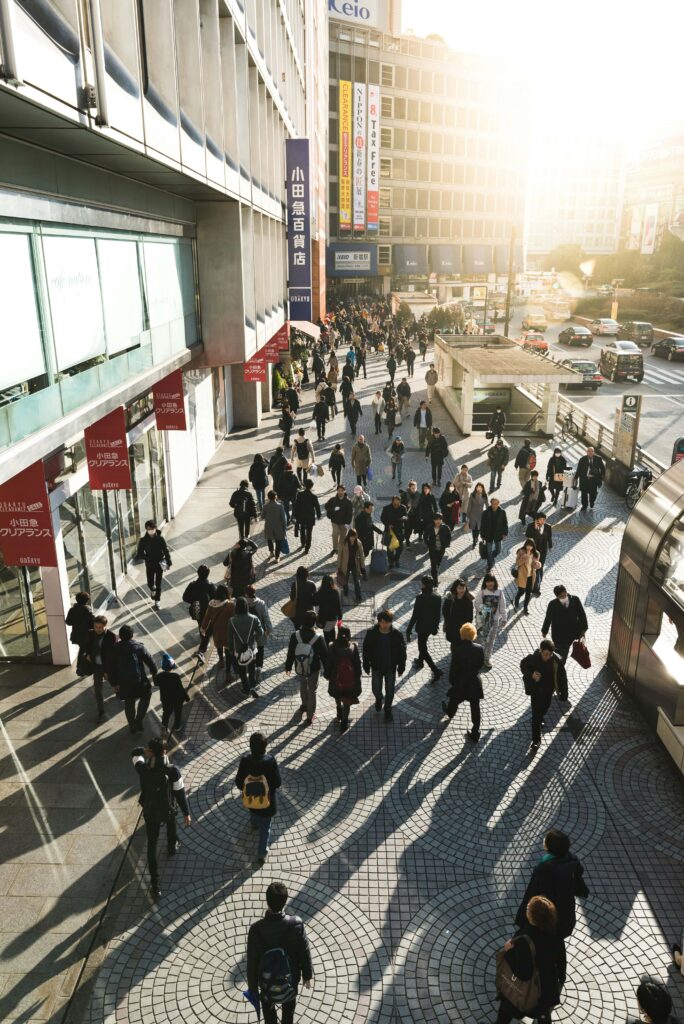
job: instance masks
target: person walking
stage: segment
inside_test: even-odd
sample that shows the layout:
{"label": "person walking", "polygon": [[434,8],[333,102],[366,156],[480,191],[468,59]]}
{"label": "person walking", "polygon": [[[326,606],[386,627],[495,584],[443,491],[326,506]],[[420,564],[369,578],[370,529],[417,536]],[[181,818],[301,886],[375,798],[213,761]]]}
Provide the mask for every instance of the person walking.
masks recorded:
{"label": "person walking", "polygon": [[385,421],[387,429],[388,439],[391,437],[398,423],[401,423],[401,418],[399,415],[397,400],[394,396],[390,396],[385,403]]}
{"label": "person walking", "polygon": [[282,544],[287,532],[287,518],[284,505],[276,499],[276,495],[273,490],[269,490],[263,512],[264,520],[264,533],[267,543],[270,556],[274,557],[275,565],[280,561]]}
{"label": "person walking", "polygon": [[230,585],[233,596],[237,598],[244,595],[245,590],[248,585],[256,581],[256,574],[253,563],[253,555],[257,550],[257,546],[253,541],[243,538],[229,551],[222,564],[228,568],[227,577],[230,581]]}
{"label": "person walking", "polygon": [[346,467],[346,463],[341,444],[336,443],[334,448],[330,455],[328,466],[333,480],[338,489],[341,485],[342,479],[342,472]]}
{"label": "person walking", "polygon": [[413,377],[416,354],[415,350],[407,343],[405,350],[405,358],[407,370],[407,375],[409,378]]}
{"label": "person walking", "polygon": [[215,596],[210,600],[200,626],[201,640],[197,656],[199,663],[204,664],[205,656],[211,639],[213,639],[218,658],[218,667],[223,668],[225,664],[224,657],[228,642],[228,623],[235,613],[235,604],[229,597],[228,587],[220,583],[215,590]]}
{"label": "person walking", "polygon": [[371,675],[372,688],[375,699],[375,708],[379,713],[384,708],[385,720],[389,722],[392,718],[392,706],[394,698],[397,675],[403,675],[406,665],[406,643],[400,631],[393,626],[394,613],[388,609],[382,609],[377,616],[377,623],[366,632],[362,648],[362,657],[364,672]]}
{"label": "person walking", "polygon": [[[190,698],[178,672],[175,660],[167,653],[163,653],[161,660],[161,670],[157,674],[154,681],[159,690],[162,707],[162,728],[166,733],[175,732],[179,735],[183,733],[182,713],[184,703],[189,702]],[[173,725],[169,727],[170,720],[173,719]]]}
{"label": "person walking", "polygon": [[490,469],[490,493],[501,487],[503,472],[509,460],[509,449],[504,443],[502,439],[498,439],[494,447],[490,448],[487,454],[487,459]]}
{"label": "person walking", "polygon": [[385,401],[380,390],[376,391],[371,404],[374,419],[375,435],[382,434],[382,423],[385,410]]}
{"label": "person walking", "polygon": [[337,638],[328,649],[328,693],[336,702],[336,718],[339,723],[340,733],[344,733],[348,729],[350,708],[353,704],[358,704],[362,689],[362,665],[357,644],[351,641],[351,630],[345,626],[340,626]]}
{"label": "person walking", "polygon": [[295,500],[293,512],[293,517],[299,529],[300,546],[304,549],[304,553],[308,554],[311,548],[313,528],[316,521],[320,521],[322,515],[319,501],[313,490],[315,481],[308,477],[305,481],[303,490],[299,491]]}
{"label": "person walking", "polygon": [[[664,985],[650,977],[643,976],[636,990],[636,998],[639,1011],[639,1021],[630,1018],[628,1024],[639,1024],[642,1020],[649,1024],[679,1024],[679,1020],[672,1015],[673,1004],[671,996]],[[672,948],[679,950],[679,965],[677,961],[677,954],[674,955],[675,966],[681,966],[681,951],[679,947]]]}
{"label": "person walking", "polygon": [[312,420],[316,423],[317,435],[318,440],[325,440],[326,427],[329,416],[329,407],[322,393],[315,403],[312,412]]}
{"label": "person walking", "polygon": [[306,989],[311,988],[313,974],[310,952],[303,923],[299,917],[284,915],[283,911],[288,899],[288,890],[282,882],[271,882],[266,891],[267,912],[263,918],[249,927],[247,947],[247,972],[249,997],[254,1004],[263,1008],[264,1024],[277,1024],[277,1006],[281,1005],[281,1024],[293,1024],[300,980]]}
{"label": "person walking", "polygon": [[420,522],[418,518],[418,504],[423,493],[418,490],[417,484],[415,480],[410,480],[406,490],[399,490],[401,503],[407,508],[407,518],[405,530],[406,542],[406,547],[411,547],[411,537],[413,533],[420,534]]}
{"label": "person walking", "polygon": [[570,468],[566,458],[562,455],[560,447],[556,447],[547,465],[546,476],[547,485],[550,491],[552,505],[556,507],[560,493],[565,489],[565,473]]}
{"label": "person walking", "polygon": [[424,534],[424,540],[427,545],[431,569],[431,575],[436,587],[439,581],[439,570],[447,549],[451,543],[451,529],[443,521],[443,517],[441,511],[434,515],[433,523],[429,525]]}
{"label": "person walking", "polygon": [[431,404],[434,398],[436,386],[438,382],[439,378],[433,363],[431,363],[425,375],[425,380],[427,389],[428,403]]}
{"label": "person walking", "polygon": [[74,603],[70,608],[66,616],[65,623],[71,627],[70,642],[78,647],[77,666],[77,675],[90,674],[88,665],[85,659],[85,651],[88,641],[89,635],[94,623],[94,614],[92,610],[90,594],[86,592],[81,592],[76,594]]}
{"label": "person walking", "polygon": [[403,548],[405,532],[408,514],[406,507],[398,495],[394,495],[390,503],[384,507],[381,513],[381,521],[384,527],[383,542],[387,548],[389,569],[396,568],[399,564]]}
{"label": "person walking", "polygon": [[460,629],[464,623],[474,621],[474,596],[469,590],[465,579],[459,578],[452,585],[442,602],[443,631],[454,655],[461,642]]}
{"label": "person walking", "polygon": [[302,427],[298,432],[293,443],[291,456],[293,464],[295,465],[298,479],[302,485],[308,477],[308,471],[311,465],[314,461],[314,451],[310,440],[306,437],[304,429]]}
{"label": "person walking", "polygon": [[328,420],[332,420],[335,415],[337,415],[338,409],[336,399],[336,395],[335,386],[337,382],[337,374],[334,379],[330,370],[328,381],[322,391],[322,396],[328,408]]}
{"label": "person walking", "polygon": [[285,401],[295,416],[297,415],[300,405],[300,401],[299,394],[296,388],[290,383],[284,394]]}
{"label": "person walking", "polygon": [[452,481],[460,499],[461,507],[465,516],[473,485],[473,479],[466,464],[463,464],[459,471],[454,477]]}
{"label": "person walking", "polygon": [[367,379],[367,367],[366,363],[367,357],[367,349],[365,343],[362,343],[357,351],[356,372],[356,377],[360,376],[361,371],[363,371],[364,380]]}
{"label": "person walking", "polygon": [[524,439],[523,444],[516,456],[514,466],[518,471],[518,475],[521,491],[530,478],[531,471],[535,469],[536,465],[536,454],[532,448],[529,439]]}
{"label": "person walking", "polygon": [[315,597],[315,605],[318,610],[317,621],[318,626],[323,630],[323,637],[329,647],[334,642],[338,625],[341,621],[343,616],[341,600],[339,590],[332,575],[326,573],[322,578]]}
{"label": "person walking", "polygon": [[586,448],[586,454],[579,459],[573,485],[579,487],[581,494],[581,503],[582,511],[587,511],[587,506],[594,507],[598,490],[603,484],[605,473],[605,465],[601,457],[596,454],[594,448],[590,446]]}
{"label": "person walking", "polygon": [[432,482],[433,486],[441,486],[442,480],[443,464],[448,455],[448,446],[445,438],[438,427],[433,427],[425,447],[425,459],[430,459],[432,472]]}
{"label": "person walking", "polygon": [[286,402],[281,405],[281,413],[278,424],[278,428],[282,431],[283,436],[282,440],[282,444],[285,449],[289,449],[291,444],[291,432],[293,428],[295,420],[294,413],[289,404]]}
{"label": "person walking", "polygon": [[182,599],[188,606],[188,615],[196,622],[199,627],[205,614],[211,599],[215,596],[216,586],[209,581],[210,570],[208,566],[203,564],[198,567],[196,579],[192,580],[185,589],[182,595]]}
{"label": "person walking", "polygon": [[355,520],[356,516],[362,511],[365,504],[371,500],[370,496],[363,488],[361,484],[356,484],[353,489],[351,500],[353,512],[353,520]]}
{"label": "person walking", "polygon": [[115,634],[107,628],[107,618],[105,614],[94,616],[92,628],[89,630],[81,649],[83,661],[88,669],[93,675],[93,685],[97,711],[97,723],[101,724],[106,718],[103,689],[104,680],[110,678],[112,654],[117,642]]}
{"label": "person walking", "polygon": [[413,663],[417,669],[422,669],[426,662],[432,672],[431,682],[435,683],[443,674],[442,670],[437,667],[429,652],[427,644],[430,635],[436,635],[439,631],[441,615],[441,600],[438,594],[434,593],[435,582],[433,576],[423,576],[421,583],[421,591],[415,599],[411,617],[406,630],[406,643],[410,643],[412,630],[415,626],[418,643],[418,654]]}
{"label": "person walking", "polygon": [[180,770],[169,762],[164,741],[153,737],[146,748],[137,746],[132,752],[133,765],[139,777],[141,790],[138,802],[142,809],[147,839],[147,860],[153,897],[157,899],[161,896],[157,857],[157,843],[162,824],[166,826],[167,851],[169,858],[175,854],[179,846],[176,827],[176,806],[180,807],[186,827],[191,825],[191,817],[183,780]]}
{"label": "person walking", "polygon": [[257,652],[255,676],[257,684],[261,681],[261,675],[264,663],[265,646],[273,632],[273,628],[266,602],[257,596],[256,588],[252,585],[248,585],[245,592],[249,613],[256,616],[259,620],[263,633],[262,639],[257,645]]}
{"label": "person walking", "polygon": [[352,527],[348,532],[338,551],[337,572],[337,578],[338,586],[342,586],[344,595],[348,596],[349,581],[350,575],[353,579],[356,601],[362,601],[362,595],[360,587],[360,578],[366,579],[366,573],[363,547],[358,537],[357,531]]}
{"label": "person walking", "polygon": [[346,412],[351,436],[357,435],[357,426],[359,418],[363,415],[361,405],[353,391],[349,395]]}
{"label": "person walking", "polygon": [[320,671],[326,672],[328,648],[322,633],[316,629],[316,611],[308,610],[303,615],[302,625],[291,634],[286,657],[285,668],[286,674],[290,674],[293,668],[299,679],[301,704],[294,717],[298,720],[306,713],[305,726],[312,725],[316,712],[317,690]]}
{"label": "person walking", "polygon": [[527,517],[535,518],[539,509],[546,499],[546,493],[537,470],[533,470],[530,475],[522,490],[521,501],[519,512],[519,521],[525,525]]}
{"label": "person walking", "polygon": [[365,436],[362,434],[357,437],[357,442],[352,446],[351,459],[352,470],[356,475],[356,481],[357,485],[367,486],[368,480],[368,471],[372,463],[372,456],[370,447],[365,440]]}
{"label": "person walking", "polygon": [[309,578],[309,572],[307,566],[301,565],[296,569],[295,578],[290,589],[290,600],[295,602],[295,610],[293,621],[296,628],[303,626],[305,613],[314,609],[317,593],[315,584]]}
{"label": "person walking", "polygon": [[413,420],[413,425],[418,431],[418,439],[420,448],[424,449],[429,431],[432,427],[432,413],[425,401],[421,401],[419,406],[415,413]]}
{"label": "person walking", "polygon": [[540,1024],[549,1024],[553,1008],[560,1003],[561,992],[566,979],[566,968],[564,942],[557,936],[557,912],[553,902],[543,896],[534,896],[527,905],[524,924],[503,947],[503,954],[510,972],[517,978],[530,980],[537,969],[540,985],[540,996],[537,1005],[524,1013],[501,992],[496,1024],[507,1024],[524,1016],[533,1017]]}
{"label": "person walking", "polygon": [[136,560],[144,560],[146,571],[147,582],[153,602],[153,608],[159,611],[163,573],[172,566],[172,562],[168,546],[154,519],[145,522],[145,533],[139,540],[136,553]]}
{"label": "person walking", "polygon": [[472,534],[472,543],[471,548],[474,549],[477,545],[481,527],[482,516],[484,512],[489,506],[489,499],[484,484],[478,482],[469,498],[466,511],[466,522],[465,526],[466,530],[470,530]]}
{"label": "person walking", "polygon": [[254,699],[258,697],[256,674],[258,647],[264,645],[264,636],[262,627],[258,617],[250,613],[246,597],[240,595],[235,602],[235,614],[229,619],[227,635],[227,648],[231,654],[241,682],[243,696],[251,695]]}
{"label": "person walking", "polygon": [[405,376],[397,387],[398,406],[399,414],[403,420],[408,414],[410,406],[411,388]]}
{"label": "person walking", "polygon": [[325,511],[332,524],[332,554],[337,555],[353,519],[353,506],[346,493],[345,487],[341,484],[337,486],[335,495],[325,503]]}
{"label": "person walking", "polygon": [[526,539],[522,547],[516,551],[515,564],[517,592],[514,602],[515,609],[519,608],[520,599],[524,594],[524,606],[523,611],[524,615],[529,615],[529,605],[531,594],[535,584],[537,570],[541,567],[538,553],[531,539]]}
{"label": "person walking", "polygon": [[248,478],[254,490],[259,513],[263,513],[263,507],[265,503],[265,492],[269,485],[266,459],[262,454],[256,453],[254,457],[248,473]]}
{"label": "person walking", "polygon": [[479,637],[484,649],[484,671],[491,670],[491,660],[494,646],[499,629],[506,623],[507,617],[506,601],[503,591],[499,588],[497,578],[490,571],[484,576],[481,588],[475,595],[474,604],[475,619]]}
{"label": "person walking", "polygon": [[284,472],[287,464],[287,460],[283,453],[283,446],[278,446],[269,460],[267,468],[268,473],[273,482],[273,489],[276,490]]}
{"label": "person walking", "polygon": [[405,445],[400,435],[396,435],[389,449],[390,459],[392,474],[391,479],[397,481],[398,486],[401,486],[402,480],[403,459],[405,452]]}
{"label": "person walking", "polygon": [[[348,414],[348,407],[350,398],[353,394],[353,384],[352,379],[348,376],[343,374],[338,390],[342,397],[343,412],[346,417]],[[345,371],[346,369],[349,364],[345,364]]]}
{"label": "person walking", "polygon": [[[235,780],[235,787],[241,791],[243,805],[249,812],[252,829],[257,832],[257,847],[258,864],[264,865],[267,855],[271,828],[273,819],[277,813],[277,791],[282,785],[281,775],[276,759],[266,752],[268,742],[266,736],[260,732],[251,733],[249,741],[250,753],[241,757]],[[271,1020],[276,1021],[275,1012]]]}
{"label": "person walking", "polygon": [[364,557],[367,558],[374,547],[374,533],[382,536],[383,532],[382,528],[376,525],[373,520],[374,503],[370,500],[365,500],[363,504],[362,510],[355,514],[354,521],[354,525],[362,545],[364,553]]}
{"label": "person walking", "polygon": [[439,507],[441,511],[445,525],[449,528],[451,534],[455,526],[459,524],[461,513],[461,505],[460,498],[452,481],[448,481],[439,499]]}
{"label": "person walking", "polygon": [[118,696],[124,700],[124,712],[132,734],[144,732],[143,719],[149,707],[151,696],[151,685],[144,667],[148,668],[154,681],[157,674],[156,664],[145,646],[140,642],[133,640],[134,630],[128,625],[122,625],[119,631],[119,642],[112,648],[110,666],[108,671],[110,682]]}
{"label": "person walking", "polygon": [[397,363],[395,358],[393,354],[391,354],[386,362],[386,366],[391,382],[394,386],[394,378],[396,371],[397,367]]}
{"label": "person walking", "polygon": [[249,490],[249,480],[242,480],[238,489],[233,492],[229,503],[234,512],[238,527],[240,538],[249,538],[251,520],[257,520],[257,509],[254,498]]}
{"label": "person walking", "polygon": [[508,534],[508,522],[506,512],[501,506],[498,498],[491,498],[489,506],[482,514],[481,521],[481,535],[486,547],[487,570],[491,571],[497,558],[500,553],[502,541],[506,539]]}
{"label": "person walking", "polygon": [[541,587],[546,559],[549,552],[553,547],[553,538],[552,527],[546,522],[546,514],[538,511],[533,523],[528,526],[526,532],[526,537],[532,540],[539,556],[540,566],[536,573],[535,585],[533,589],[533,594],[539,596],[541,592]]}
{"label": "person walking", "polygon": [[[569,594],[566,587],[561,584],[554,587],[554,598],[548,603],[544,620],[541,631],[543,636],[547,636],[550,629],[555,650],[564,666],[574,640],[582,640],[588,630],[588,623],[585,610],[579,597]],[[559,699],[564,700],[568,699],[567,689],[560,691]]]}
{"label": "person walking", "polygon": [[553,641],[544,638],[540,643],[538,649],[521,660],[520,664],[526,694],[530,696],[532,716],[532,739],[528,753],[536,753],[541,742],[541,732],[544,716],[549,709],[554,691],[567,695],[568,687],[566,671],[561,659],[555,652]]}
{"label": "person walking", "polygon": [[427,483],[423,483],[416,507],[416,516],[418,523],[421,538],[423,538],[427,530],[433,524],[435,516],[439,513],[439,508],[436,497],[433,495],[431,485]]}
{"label": "person walking", "polygon": [[481,645],[476,643],[477,631],[471,621],[462,624],[459,630],[460,642],[456,651],[452,653],[449,675],[450,688],[448,692],[447,701],[442,703],[442,710],[451,719],[457,711],[459,704],[467,701],[470,707],[471,719],[471,729],[464,734],[474,744],[479,743],[481,722],[480,703],[484,696],[480,674],[484,666],[484,651]]}
{"label": "person walking", "polygon": [[290,462],[286,462],[283,472],[275,489],[277,496],[282,502],[286,517],[286,522],[289,525],[293,505],[301,485],[296,475]]}
{"label": "person walking", "polygon": [[504,431],[506,422],[506,416],[501,407],[497,405],[495,411],[490,418],[486,432],[490,433],[492,441],[500,439]]}

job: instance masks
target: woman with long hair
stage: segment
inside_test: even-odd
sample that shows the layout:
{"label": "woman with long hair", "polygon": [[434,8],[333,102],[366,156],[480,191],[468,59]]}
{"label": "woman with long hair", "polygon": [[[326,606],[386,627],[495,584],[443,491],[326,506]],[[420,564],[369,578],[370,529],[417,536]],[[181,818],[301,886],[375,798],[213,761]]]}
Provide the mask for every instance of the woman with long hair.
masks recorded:
{"label": "woman with long hair", "polygon": [[472,534],[472,550],[477,546],[480,530],[483,511],[489,506],[489,501],[486,489],[483,483],[478,482],[475,487],[469,498],[466,512],[467,520],[467,528],[471,530]]}
{"label": "woman with long hair", "polygon": [[342,618],[342,610],[340,594],[333,576],[326,573],[322,578],[316,594],[315,603],[318,610],[318,625],[323,631],[324,638],[329,646],[335,641],[337,625]]}
{"label": "woman with long hair", "polygon": [[351,639],[351,633],[348,627],[341,626],[336,640],[329,649],[328,667],[329,695],[335,699],[337,715],[341,734],[348,729],[350,707],[354,704],[358,704],[361,691],[361,661],[357,645]]}
{"label": "woman with long hair", "polygon": [[348,531],[345,539],[339,549],[337,570],[338,582],[343,588],[344,595],[348,596],[349,576],[353,578],[356,600],[361,602],[362,598],[360,586],[360,578],[366,578],[365,561],[363,547],[359,539],[356,529],[352,528]]}
{"label": "woman with long hair", "polygon": [[489,670],[491,666],[491,659],[493,648],[499,628],[505,623],[507,617],[505,596],[499,587],[496,577],[491,573],[487,573],[484,577],[481,589],[476,593],[474,603],[475,619],[480,640],[483,646],[485,659],[484,670]]}
{"label": "woman with long hair", "polygon": [[537,570],[541,568],[541,563],[538,552],[531,539],[527,539],[521,548],[516,552],[515,567],[516,572],[515,577],[517,585],[517,593],[514,603],[515,609],[519,607],[520,599],[524,594],[524,604],[523,611],[525,615],[529,614],[528,607],[535,581]]}
{"label": "woman with long hair", "polygon": [[469,590],[465,580],[459,578],[452,585],[449,591],[443,599],[442,606],[443,628],[446,638],[450,644],[453,654],[461,642],[460,629],[464,623],[473,621],[474,615],[474,596]]}

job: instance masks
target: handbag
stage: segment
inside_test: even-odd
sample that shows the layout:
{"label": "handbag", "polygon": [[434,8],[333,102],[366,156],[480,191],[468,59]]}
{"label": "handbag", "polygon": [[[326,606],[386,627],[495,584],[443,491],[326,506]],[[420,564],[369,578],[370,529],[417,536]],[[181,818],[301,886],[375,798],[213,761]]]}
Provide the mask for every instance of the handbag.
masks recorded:
{"label": "handbag", "polygon": [[369,466],[366,473],[367,480],[370,482],[373,480],[373,471],[371,466]]}
{"label": "handbag", "polygon": [[297,595],[297,585],[295,581],[295,597],[288,600],[281,607],[281,611],[284,616],[291,619],[294,619],[296,613]]}
{"label": "handbag", "polygon": [[280,542],[280,550],[282,554],[289,555],[290,553],[290,549],[289,542],[286,535]]}
{"label": "handbag", "polygon": [[399,549],[400,543],[393,529],[390,527],[389,534],[390,532],[390,539],[388,545],[388,549],[391,551],[395,551]]}
{"label": "handbag", "polygon": [[494,435],[492,431],[486,431],[485,436],[486,440],[492,440]]}
{"label": "handbag", "polygon": [[587,669],[591,667],[591,660],[590,655],[585,643],[580,639],[576,639],[573,643],[571,652],[571,656],[583,669]]}
{"label": "handbag", "polygon": [[479,554],[481,558],[487,558],[487,549],[486,542],[480,540],[478,548]]}
{"label": "handbag", "polygon": [[536,961],[536,949],[533,941],[527,935],[521,935],[517,941],[523,940],[527,942],[530,950],[533,966],[532,973],[530,979],[524,979],[514,973],[506,957],[506,949],[499,949],[496,953],[496,990],[498,995],[503,997],[525,1016],[529,1016],[537,1006],[541,998],[541,983],[540,974]]}

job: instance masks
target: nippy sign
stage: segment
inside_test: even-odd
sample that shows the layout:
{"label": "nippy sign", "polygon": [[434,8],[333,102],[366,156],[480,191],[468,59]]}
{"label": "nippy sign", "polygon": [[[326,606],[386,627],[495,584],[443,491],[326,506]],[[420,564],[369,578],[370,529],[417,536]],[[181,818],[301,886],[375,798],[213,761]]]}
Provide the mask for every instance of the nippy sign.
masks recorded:
{"label": "nippy sign", "polygon": [[57,565],[51,512],[42,461],[38,461],[0,486],[0,549],[6,565],[32,567]]}

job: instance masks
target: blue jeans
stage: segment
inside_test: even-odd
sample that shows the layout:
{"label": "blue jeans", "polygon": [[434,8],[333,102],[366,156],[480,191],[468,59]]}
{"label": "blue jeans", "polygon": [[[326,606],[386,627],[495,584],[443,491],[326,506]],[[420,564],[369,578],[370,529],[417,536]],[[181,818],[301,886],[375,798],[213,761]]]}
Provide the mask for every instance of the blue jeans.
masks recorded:
{"label": "blue jeans", "polygon": [[259,511],[262,510],[265,503],[265,488],[255,488],[255,490]]}
{"label": "blue jeans", "polygon": [[396,674],[396,670],[384,671],[373,669],[371,678],[372,682],[372,691],[376,700],[382,700],[383,696],[383,682],[384,680],[385,698],[385,710],[387,711],[392,705],[395,693]]}
{"label": "blue jeans", "polygon": [[258,814],[250,810],[250,819],[252,827],[258,832],[258,857],[265,857],[269,842],[272,817]]}
{"label": "blue jeans", "polygon": [[497,487],[501,487],[502,479],[503,469],[492,469],[490,475],[490,491]]}
{"label": "blue jeans", "polygon": [[490,541],[486,542],[487,554],[487,564],[488,570],[492,570],[496,557],[501,553],[501,541]]}

